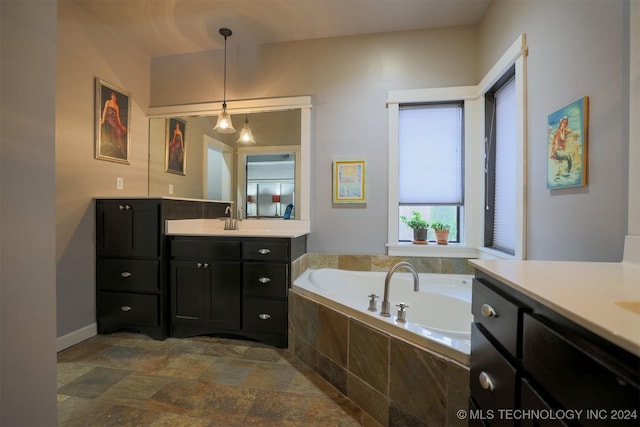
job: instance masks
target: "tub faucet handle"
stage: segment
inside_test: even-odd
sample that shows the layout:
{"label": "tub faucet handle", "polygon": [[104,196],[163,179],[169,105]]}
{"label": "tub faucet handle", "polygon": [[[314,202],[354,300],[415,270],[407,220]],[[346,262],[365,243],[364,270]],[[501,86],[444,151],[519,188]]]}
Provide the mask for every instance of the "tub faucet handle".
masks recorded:
{"label": "tub faucet handle", "polygon": [[397,304],[398,309],[397,316],[397,322],[404,323],[406,323],[406,309],[410,306],[401,302],[402,303]]}
{"label": "tub faucet handle", "polygon": [[369,299],[370,298],[368,310],[373,312],[377,311],[376,298],[378,298],[380,297],[374,294],[368,295]]}

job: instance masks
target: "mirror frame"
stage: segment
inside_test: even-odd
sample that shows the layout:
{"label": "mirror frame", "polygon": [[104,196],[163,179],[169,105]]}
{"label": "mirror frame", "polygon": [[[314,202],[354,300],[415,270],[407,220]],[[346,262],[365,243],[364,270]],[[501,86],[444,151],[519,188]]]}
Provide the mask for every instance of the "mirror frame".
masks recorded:
{"label": "mirror frame", "polygon": [[[298,97],[268,98],[259,99],[241,100],[236,101],[232,100],[227,100],[227,111],[231,114],[246,114],[260,112],[268,112],[300,109],[301,113],[300,156],[300,204],[297,219],[310,221],[310,171],[311,125],[311,96],[300,96]],[[147,119],[160,118],[167,118],[179,116],[194,116],[217,115],[222,112],[222,102],[217,102],[190,104],[156,107],[149,107],[147,115]]]}

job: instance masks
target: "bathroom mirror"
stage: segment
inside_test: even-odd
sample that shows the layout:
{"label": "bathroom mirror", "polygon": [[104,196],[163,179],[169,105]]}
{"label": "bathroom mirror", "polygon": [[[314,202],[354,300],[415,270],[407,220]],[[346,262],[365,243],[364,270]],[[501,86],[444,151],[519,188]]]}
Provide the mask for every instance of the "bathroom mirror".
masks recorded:
{"label": "bathroom mirror", "polygon": [[[310,140],[310,97],[294,97],[236,101],[228,101],[228,109],[237,132],[232,134],[219,134],[212,129],[221,110],[221,103],[196,104],[149,108],[149,196],[233,201],[238,217],[309,220]],[[246,119],[257,144],[239,144],[237,140]]]}

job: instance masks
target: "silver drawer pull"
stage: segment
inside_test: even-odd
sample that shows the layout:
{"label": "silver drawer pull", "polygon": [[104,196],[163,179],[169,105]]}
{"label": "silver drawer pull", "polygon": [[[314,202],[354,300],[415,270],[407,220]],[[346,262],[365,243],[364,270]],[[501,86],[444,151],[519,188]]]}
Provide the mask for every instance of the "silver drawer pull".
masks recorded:
{"label": "silver drawer pull", "polygon": [[490,317],[498,317],[497,313],[496,312],[493,308],[493,307],[487,304],[483,304],[481,307],[481,314],[485,317],[489,318]]}
{"label": "silver drawer pull", "polygon": [[209,263],[204,263],[203,266],[205,268],[209,268]]}
{"label": "silver drawer pull", "polygon": [[260,277],[258,280],[260,283],[265,284],[269,283],[271,280],[270,278],[266,277]]}
{"label": "silver drawer pull", "polygon": [[133,275],[129,272],[123,271],[125,272],[121,272],[121,277],[126,278],[132,277],[130,276]]}
{"label": "silver drawer pull", "polygon": [[272,252],[270,251],[272,250],[265,248],[263,248],[258,250],[258,253],[262,255],[266,255]]}
{"label": "silver drawer pull", "polygon": [[491,391],[491,392],[495,390],[495,387],[491,378],[486,372],[482,371],[479,375],[479,380],[480,384],[483,389]]}
{"label": "silver drawer pull", "polygon": [[122,306],[121,309],[123,312],[128,312],[132,310],[132,307],[128,306]]}
{"label": "silver drawer pull", "polygon": [[271,316],[269,314],[263,313],[261,314],[259,314],[258,317],[262,320],[268,320]]}
{"label": "silver drawer pull", "polygon": [[203,266],[203,264],[199,262],[197,264],[197,268],[202,268]]}

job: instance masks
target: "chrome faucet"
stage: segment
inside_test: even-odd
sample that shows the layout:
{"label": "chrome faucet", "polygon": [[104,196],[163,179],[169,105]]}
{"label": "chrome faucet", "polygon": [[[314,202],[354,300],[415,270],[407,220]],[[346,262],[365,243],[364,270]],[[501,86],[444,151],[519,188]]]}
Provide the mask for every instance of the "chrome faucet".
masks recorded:
{"label": "chrome faucet", "polygon": [[413,277],[414,287],[414,291],[417,292],[419,291],[419,279],[418,274],[414,266],[407,262],[403,261],[394,265],[388,272],[385,278],[384,295],[382,303],[380,315],[386,317],[390,317],[389,287],[391,279],[394,273],[401,268],[405,268],[410,271]]}
{"label": "chrome faucet", "polygon": [[221,218],[221,220],[225,222],[224,226],[224,230],[236,230],[240,229],[238,227],[237,220],[233,218],[232,210],[230,205],[226,205],[228,206],[225,209],[225,215],[229,215],[229,217],[227,218]]}

